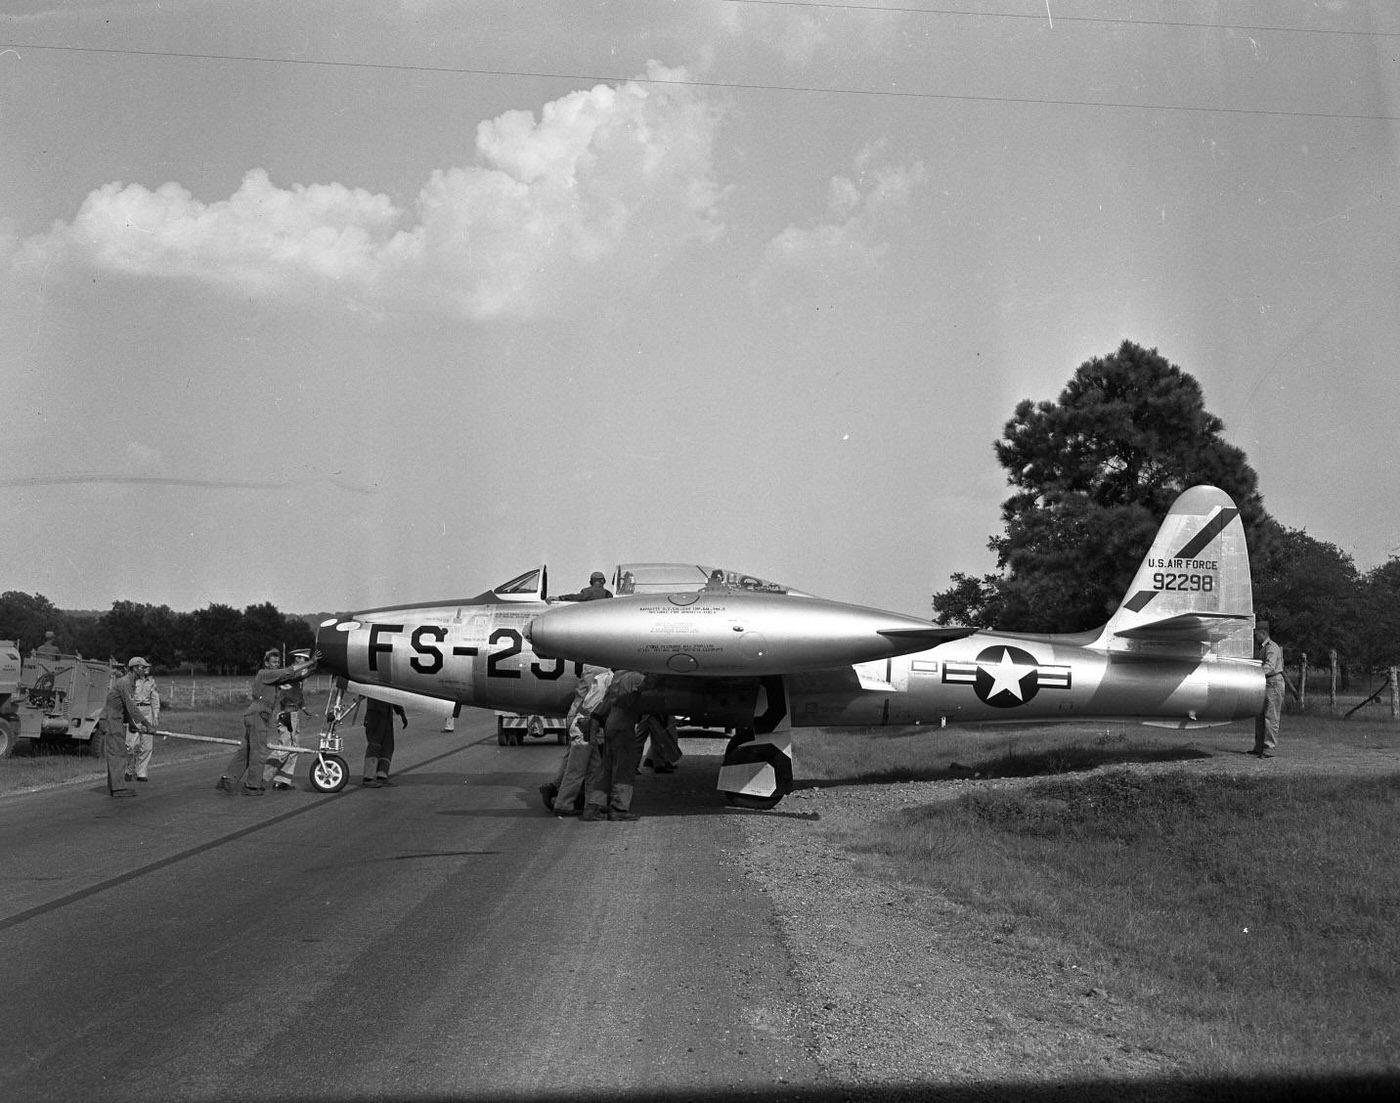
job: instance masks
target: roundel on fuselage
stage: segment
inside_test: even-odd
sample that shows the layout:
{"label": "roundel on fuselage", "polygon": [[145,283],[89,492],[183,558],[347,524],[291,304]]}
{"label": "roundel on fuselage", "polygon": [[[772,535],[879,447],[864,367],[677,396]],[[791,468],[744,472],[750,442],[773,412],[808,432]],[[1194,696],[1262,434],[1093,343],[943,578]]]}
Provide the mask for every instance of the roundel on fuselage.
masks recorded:
{"label": "roundel on fuselage", "polygon": [[985,649],[976,656],[977,671],[974,683],[974,690],[979,699],[994,708],[1014,708],[1029,702],[1039,692],[1038,663],[1028,651],[1008,645],[998,644]]}

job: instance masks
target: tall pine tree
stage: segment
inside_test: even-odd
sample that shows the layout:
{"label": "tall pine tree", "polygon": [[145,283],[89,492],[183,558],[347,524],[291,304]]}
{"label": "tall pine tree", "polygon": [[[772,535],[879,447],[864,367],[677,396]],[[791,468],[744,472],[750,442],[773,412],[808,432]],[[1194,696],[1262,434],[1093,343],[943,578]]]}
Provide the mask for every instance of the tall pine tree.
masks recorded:
{"label": "tall pine tree", "polygon": [[1207,411],[1197,380],[1153,351],[1125,340],[1114,354],[1082,363],[1056,402],[1022,400],[994,448],[1014,492],[1001,507],[1005,532],[989,540],[1000,573],[977,579],[957,573],[950,589],[933,595],[938,620],[1024,631],[1082,631],[1103,623],[1121,599],[1169,506],[1181,491],[1200,482],[1218,486],[1232,496],[1240,508],[1252,552],[1269,543],[1274,524],[1262,507],[1255,473],[1241,450],[1222,439],[1223,423]]}

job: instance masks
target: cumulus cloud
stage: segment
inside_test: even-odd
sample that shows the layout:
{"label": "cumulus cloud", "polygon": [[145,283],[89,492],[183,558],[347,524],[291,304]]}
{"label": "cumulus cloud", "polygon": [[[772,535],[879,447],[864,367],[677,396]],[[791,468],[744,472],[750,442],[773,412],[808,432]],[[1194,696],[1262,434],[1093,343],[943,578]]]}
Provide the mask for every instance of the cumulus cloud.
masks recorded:
{"label": "cumulus cloud", "polygon": [[796,274],[827,280],[875,269],[889,250],[889,235],[905,213],[912,193],[927,177],[922,161],[905,166],[882,164],[883,143],[865,147],[855,158],[852,175],[835,177],[829,182],[825,219],[808,226],[790,225],[769,241],[753,285],[757,289]]}
{"label": "cumulus cloud", "polygon": [[593,286],[647,279],[688,243],[713,239],[724,231],[717,209],[723,193],[713,177],[712,150],[721,113],[698,89],[683,83],[686,74],[651,63],[645,80],[575,92],[546,105],[538,118],[528,111],[511,111],[478,126],[475,164],[433,171],[411,211],[398,208],[388,197],[337,183],[278,187],[262,169],[251,170],[231,197],[206,203],[175,182],[152,189],[114,182],[91,192],[72,221],[19,244],[13,253],[19,266],[61,262],[137,276],[198,280],[254,295],[287,295],[329,288],[360,305],[378,309],[400,302],[439,303],[472,317],[522,316],[561,308]]}

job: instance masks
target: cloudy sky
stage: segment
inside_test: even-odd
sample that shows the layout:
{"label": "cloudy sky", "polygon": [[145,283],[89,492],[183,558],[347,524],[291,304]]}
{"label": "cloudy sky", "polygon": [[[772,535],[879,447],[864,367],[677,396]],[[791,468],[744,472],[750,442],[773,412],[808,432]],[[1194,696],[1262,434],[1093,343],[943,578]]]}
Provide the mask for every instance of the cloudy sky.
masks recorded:
{"label": "cloudy sky", "polygon": [[114,3],[10,0],[0,21],[0,371],[6,414],[0,481],[0,588],[42,593],[61,608],[106,608],[118,598],[188,609],[269,601],[292,613],[471,595],[544,562],[558,592],[624,560],[684,560],[735,567],[821,594],[922,615],[952,571],[986,572],[1006,484],[991,447],[1020,398],[1054,399],[1080,363],[1132,339],[1191,372],[1260,476],[1266,505],[1281,522],[1342,547],[1364,571],[1400,552],[1396,355],[1400,343],[1400,5],[1356,0],[974,0],[853,4],[718,0],[172,0]]}

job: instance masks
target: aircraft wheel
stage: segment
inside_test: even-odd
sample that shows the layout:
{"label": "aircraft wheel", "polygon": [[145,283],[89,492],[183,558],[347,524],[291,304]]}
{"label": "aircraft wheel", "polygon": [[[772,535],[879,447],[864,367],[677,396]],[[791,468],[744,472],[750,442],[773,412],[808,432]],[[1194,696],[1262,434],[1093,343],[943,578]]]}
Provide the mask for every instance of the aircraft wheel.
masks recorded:
{"label": "aircraft wheel", "polygon": [[309,775],[309,781],[314,790],[323,793],[334,793],[343,790],[347,784],[349,773],[347,763],[340,756],[332,754],[317,755],[313,760]]}
{"label": "aircraft wheel", "polygon": [[793,788],[792,762],[790,757],[769,743],[752,745],[752,730],[742,730],[731,741],[722,761],[725,766],[759,762],[765,763],[772,767],[775,778],[774,792],[766,796],[760,796],[724,790],[726,803],[734,807],[765,810],[775,807]]}

